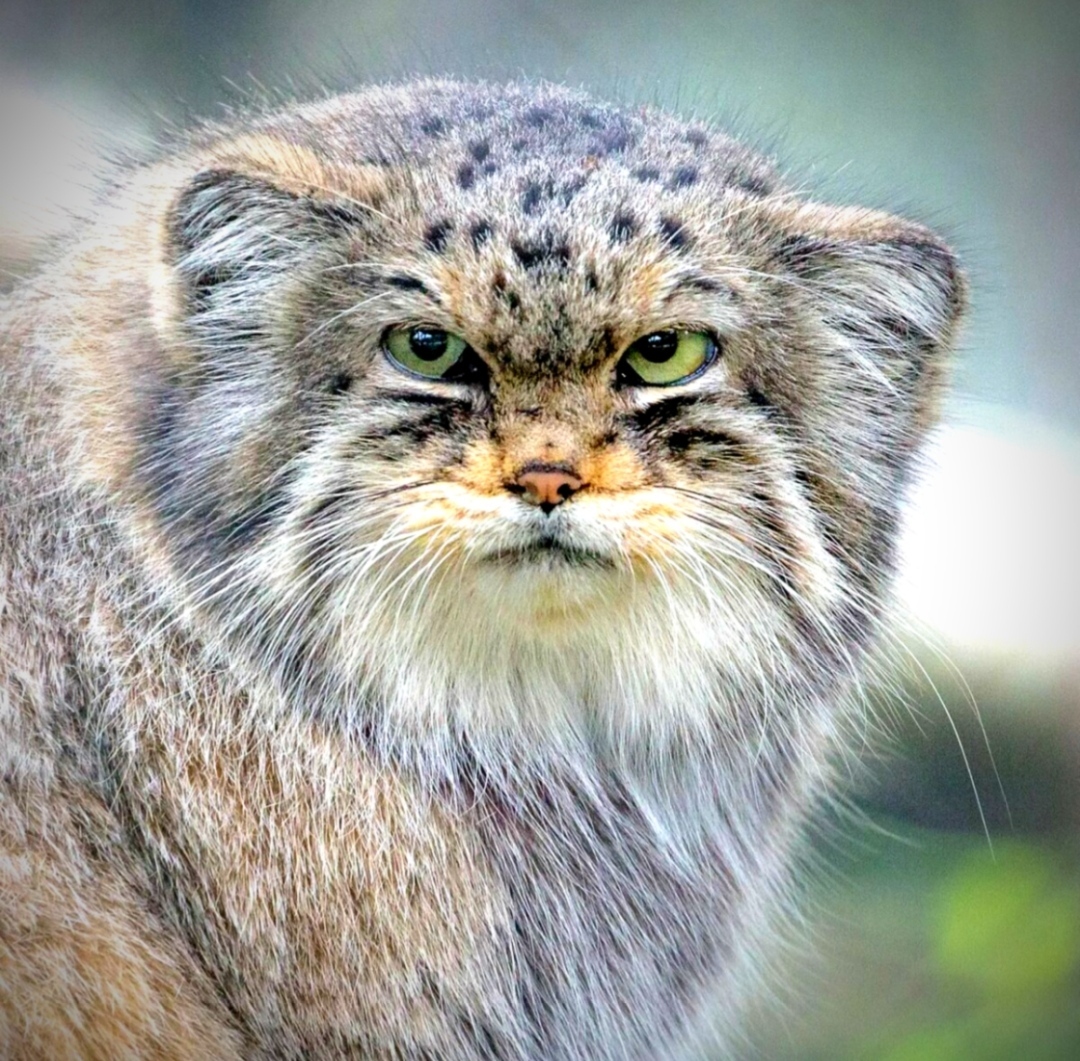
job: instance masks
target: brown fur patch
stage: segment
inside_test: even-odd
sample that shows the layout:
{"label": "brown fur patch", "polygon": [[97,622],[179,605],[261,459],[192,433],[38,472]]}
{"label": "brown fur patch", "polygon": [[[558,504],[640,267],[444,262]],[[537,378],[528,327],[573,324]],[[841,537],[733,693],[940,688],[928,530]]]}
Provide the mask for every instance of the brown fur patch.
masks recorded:
{"label": "brown fur patch", "polygon": [[387,189],[387,174],[377,166],[351,164],[329,158],[308,148],[268,135],[241,136],[206,153],[200,160],[204,164],[210,163],[263,179],[295,195],[316,199],[344,198],[364,208],[378,206]]}

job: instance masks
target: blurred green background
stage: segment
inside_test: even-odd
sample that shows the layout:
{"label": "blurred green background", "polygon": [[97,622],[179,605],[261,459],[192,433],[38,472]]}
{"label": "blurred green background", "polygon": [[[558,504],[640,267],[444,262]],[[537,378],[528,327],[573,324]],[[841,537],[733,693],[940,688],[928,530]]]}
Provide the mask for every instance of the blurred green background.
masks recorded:
{"label": "blurred green background", "polygon": [[76,204],[87,179],[84,158],[101,132],[125,142],[266,90],[297,94],[417,73],[543,77],[717,118],[776,155],[797,181],[819,194],[893,209],[934,224],[959,247],[972,277],[975,304],[958,365],[956,396],[911,509],[895,639],[904,694],[879,697],[880,733],[869,729],[863,763],[851,767],[852,801],[819,830],[807,903],[810,937],[777,962],[777,989],[754,1014],[752,1056],[773,1061],[1054,1061],[1080,1058],[1080,383],[1075,341],[1080,333],[1080,4],[1042,0],[849,0],[625,1],[372,0],[1,0],[0,13],[0,227],[51,198]]}

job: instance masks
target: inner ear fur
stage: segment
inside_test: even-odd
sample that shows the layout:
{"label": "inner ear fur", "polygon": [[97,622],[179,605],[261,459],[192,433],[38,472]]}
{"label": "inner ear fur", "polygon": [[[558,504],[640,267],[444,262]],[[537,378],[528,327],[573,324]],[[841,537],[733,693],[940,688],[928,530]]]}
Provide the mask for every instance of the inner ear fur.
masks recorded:
{"label": "inner ear fur", "polygon": [[954,252],[931,230],[886,214],[865,210],[804,204],[778,213],[781,231],[776,255],[785,268],[837,303],[839,311],[847,304],[848,314],[840,317],[845,323],[869,327],[867,338],[891,346],[908,338],[937,345],[947,345],[966,306],[966,284]]}
{"label": "inner ear fur", "polygon": [[887,386],[906,393],[913,404],[913,426],[926,426],[934,413],[947,358],[967,303],[967,284],[954,252],[930,229],[881,212],[804,203],[779,205],[772,212],[775,237],[773,256],[777,265],[797,282],[802,295],[811,301],[814,314]]}
{"label": "inner ear fur", "polygon": [[272,274],[319,246],[321,240],[350,228],[367,228],[380,216],[379,207],[386,193],[386,174],[376,166],[343,164],[320,157],[308,149],[266,136],[244,138],[229,145],[228,150],[207,153],[198,160],[203,164],[181,186],[166,217],[165,263],[177,269],[183,287],[199,304],[218,284],[240,278],[255,279]]}

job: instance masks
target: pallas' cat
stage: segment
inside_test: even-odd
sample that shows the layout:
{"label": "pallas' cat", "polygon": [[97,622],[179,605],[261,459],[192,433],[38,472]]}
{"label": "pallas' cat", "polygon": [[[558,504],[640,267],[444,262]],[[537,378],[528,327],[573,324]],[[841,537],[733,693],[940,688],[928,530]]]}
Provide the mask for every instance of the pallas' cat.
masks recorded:
{"label": "pallas' cat", "polygon": [[202,130],[121,171],[50,262],[7,300],[0,346],[0,1056],[16,1058],[327,1058],[531,1061],[675,1058],[704,1019],[728,1035],[764,944],[784,913],[798,842],[853,724],[852,694],[873,644],[892,577],[899,503],[937,406],[965,286],[951,251],[927,229],[875,211],[819,205],[786,188],[768,161],[708,126],[547,86],[417,81],[260,114]]}

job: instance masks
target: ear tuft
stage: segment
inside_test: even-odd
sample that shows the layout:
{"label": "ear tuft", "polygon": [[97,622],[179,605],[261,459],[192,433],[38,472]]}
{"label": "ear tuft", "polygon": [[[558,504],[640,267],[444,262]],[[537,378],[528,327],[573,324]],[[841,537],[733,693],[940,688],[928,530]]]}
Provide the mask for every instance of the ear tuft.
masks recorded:
{"label": "ear tuft", "polygon": [[817,319],[831,330],[839,347],[886,385],[900,387],[915,401],[914,416],[922,421],[932,391],[966,304],[966,283],[953,252],[929,230],[887,215],[863,210],[785,204],[773,218],[783,230],[775,245],[776,262],[795,280]]}
{"label": "ear tuft", "polygon": [[245,277],[252,280],[280,270],[285,264],[301,255],[311,241],[328,234],[329,221],[302,199],[259,178],[233,171],[212,169],[198,173],[184,188],[170,213],[168,228],[173,260],[182,283],[198,305],[203,303],[218,286]]}
{"label": "ear tuft", "polygon": [[857,334],[872,345],[898,349],[912,342],[926,347],[946,343],[965,306],[966,289],[956,258],[944,244],[927,238],[917,229],[918,235],[874,239],[796,234],[784,237],[777,255],[787,270],[806,283],[808,289],[827,305],[830,323]]}

